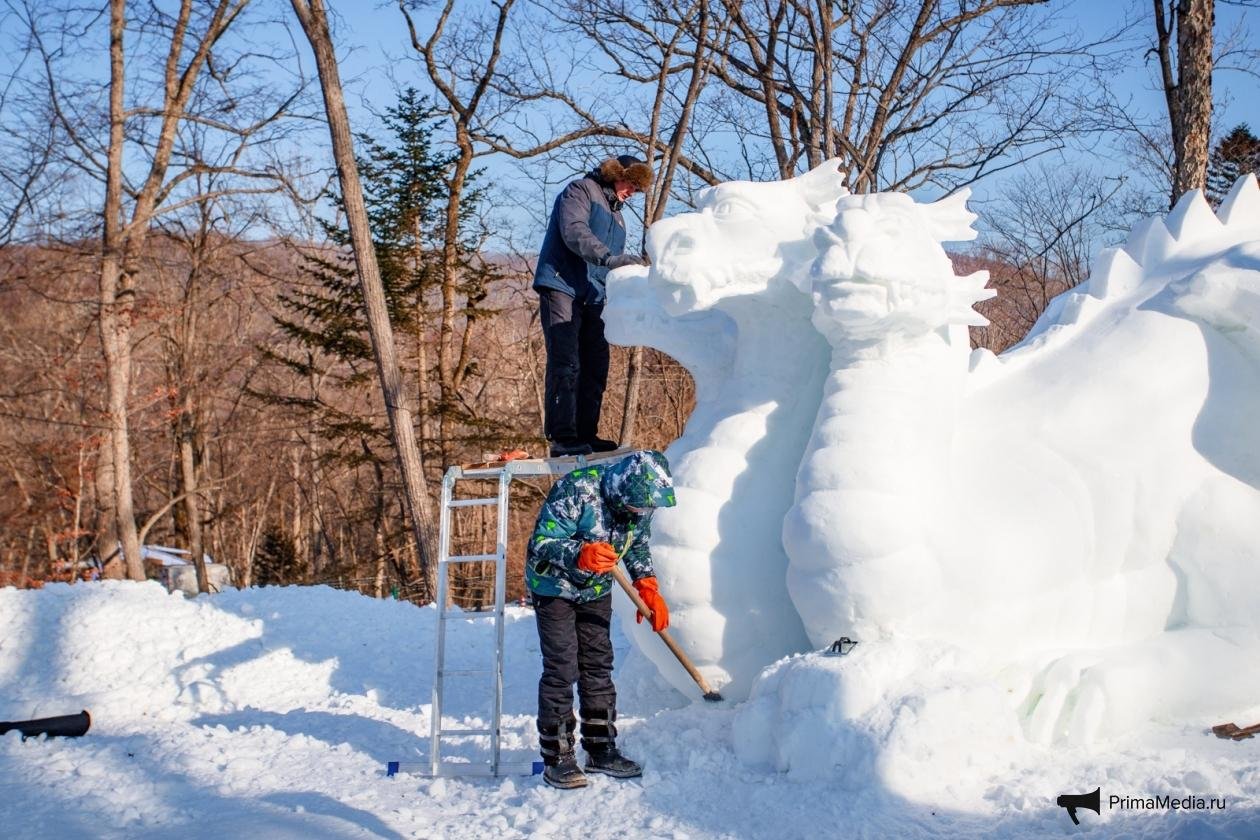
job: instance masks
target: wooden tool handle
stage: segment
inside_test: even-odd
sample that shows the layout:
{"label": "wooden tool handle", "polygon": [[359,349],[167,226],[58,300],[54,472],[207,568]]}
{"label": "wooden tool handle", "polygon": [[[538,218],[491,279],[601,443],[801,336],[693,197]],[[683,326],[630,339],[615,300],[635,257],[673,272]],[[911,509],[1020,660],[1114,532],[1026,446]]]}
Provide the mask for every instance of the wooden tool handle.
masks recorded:
{"label": "wooden tool handle", "polygon": [[[663,629],[656,633],[687,671],[692,678],[706,695],[714,693],[705,679],[695,667],[680,647],[672,638],[667,630]],[[651,621],[653,613],[636,591],[623,570],[619,566],[612,568],[612,574],[640,613],[646,619]]]}

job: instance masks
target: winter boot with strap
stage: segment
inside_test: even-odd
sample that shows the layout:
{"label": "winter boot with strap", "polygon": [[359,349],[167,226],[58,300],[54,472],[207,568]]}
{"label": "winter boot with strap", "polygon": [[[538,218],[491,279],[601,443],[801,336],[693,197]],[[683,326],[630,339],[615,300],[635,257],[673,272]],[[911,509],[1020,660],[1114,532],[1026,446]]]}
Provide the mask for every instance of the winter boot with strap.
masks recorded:
{"label": "winter boot with strap", "polygon": [[617,732],[615,725],[616,711],[611,709],[583,709],[581,726],[582,746],[588,756],[585,768],[586,772],[596,772],[619,778],[629,778],[642,776],[642,766],[621,754],[615,743]]}
{"label": "winter boot with strap", "polygon": [[559,721],[545,723],[539,719],[537,726],[540,738],[540,749],[545,767],[543,775],[544,781],[551,786],[562,789],[572,789],[587,786],[587,779],[578,765],[575,755],[575,736],[576,720],[571,712],[568,717]]}

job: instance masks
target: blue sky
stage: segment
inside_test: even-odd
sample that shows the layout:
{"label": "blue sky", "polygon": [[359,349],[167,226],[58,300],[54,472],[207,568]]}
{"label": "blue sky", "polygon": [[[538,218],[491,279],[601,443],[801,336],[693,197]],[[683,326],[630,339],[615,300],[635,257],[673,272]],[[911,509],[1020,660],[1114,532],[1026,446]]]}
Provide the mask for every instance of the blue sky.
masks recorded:
{"label": "blue sky", "polygon": [[[369,101],[379,108],[379,100],[389,101],[391,76],[405,83],[409,81],[424,89],[427,83],[419,67],[411,64],[413,54],[404,23],[395,3],[376,3],[374,9],[351,15],[343,10],[354,5],[366,7],[367,3],[342,5],[338,34],[341,40],[339,56],[348,86],[355,87],[360,106]],[[1051,0],[1071,18],[1075,18],[1086,36],[1113,30],[1125,20],[1140,16],[1140,24],[1134,32],[1134,36],[1155,42],[1149,0]],[[1222,125],[1232,126],[1244,121],[1260,127],[1260,97],[1255,94],[1257,79],[1237,72],[1219,71],[1214,75],[1214,90],[1218,111],[1222,111]],[[1146,68],[1135,68],[1122,79],[1119,88],[1130,95],[1147,111],[1163,113],[1163,95],[1155,86],[1156,63],[1152,56]],[[1260,16],[1256,11],[1217,3],[1216,11],[1218,40],[1238,24],[1254,23]],[[1253,47],[1260,47],[1255,31],[1250,38]],[[432,18],[431,14],[416,16],[424,24]]]}
{"label": "blue sky", "polygon": [[[374,115],[394,102],[397,89],[409,83],[428,93],[428,79],[417,62],[397,3],[384,0],[330,0],[334,11],[338,50],[352,123],[356,131],[372,131],[379,125]],[[1118,81],[1116,88],[1154,119],[1166,120],[1163,98],[1154,81],[1157,68],[1152,57],[1143,66],[1138,59],[1154,40],[1149,0],[1051,0],[1054,5],[1089,38],[1113,30],[1126,18],[1140,21],[1121,46],[1134,56],[1133,67]],[[505,239],[525,252],[536,246],[553,196],[573,172],[562,168],[543,170],[540,165],[492,157],[484,159],[488,177],[508,193],[499,203],[509,208],[500,223]],[[1236,72],[1218,71],[1213,80],[1218,109],[1217,126],[1225,131],[1243,121],[1260,130],[1260,97],[1255,96],[1256,78]],[[1104,142],[1095,140],[1091,148],[1074,148],[1042,160],[1087,166],[1109,175],[1131,163]],[[260,1],[257,14],[282,16],[294,37],[306,72],[313,75],[313,61],[286,0]],[[96,79],[106,72],[108,56],[102,27],[96,27],[101,43],[84,43],[74,58],[81,72]],[[1218,42],[1242,22],[1260,26],[1260,12],[1217,3],[1217,34]],[[325,130],[311,126],[300,146],[313,165],[331,167]],[[1008,174],[980,182],[974,191],[978,200],[993,194]],[[432,8],[417,15],[422,32],[427,32],[434,14]],[[473,3],[489,5],[487,0],[460,0],[461,8],[474,8]],[[270,29],[279,40],[288,38],[278,29]],[[935,198],[929,190],[920,198]]]}
{"label": "blue sky", "polygon": [[[370,112],[390,104],[396,84],[413,84],[422,91],[428,90],[427,78],[414,60],[402,16],[393,2],[376,4],[371,11],[362,8],[356,15],[342,11],[338,31],[343,72],[356,128],[368,129],[374,122]],[[1138,21],[1122,45],[1136,56],[1153,44],[1154,33],[1149,0],[1054,0],[1069,20],[1074,20],[1087,38],[1115,30],[1125,19]],[[508,186],[523,199],[518,203],[534,205],[526,212],[513,213],[508,224],[518,231],[517,246],[528,248],[528,238],[541,230],[542,214],[567,173],[548,173],[551,183],[540,185],[519,176],[520,164],[515,161],[489,161],[488,172],[500,183]],[[1242,121],[1260,127],[1260,97],[1254,96],[1255,78],[1237,72],[1219,71],[1214,75],[1214,92],[1217,103],[1217,123],[1226,130]],[[1151,55],[1144,66],[1136,63],[1118,82],[1115,88],[1149,115],[1166,120],[1162,93],[1156,86],[1157,62]],[[1104,171],[1129,164],[1120,155],[1098,145],[1092,148],[1071,150],[1058,155],[1059,160]],[[1250,16],[1252,23],[1260,13],[1218,4],[1216,33],[1219,40]],[[980,199],[1000,184],[1000,177],[979,183],[974,190]]]}

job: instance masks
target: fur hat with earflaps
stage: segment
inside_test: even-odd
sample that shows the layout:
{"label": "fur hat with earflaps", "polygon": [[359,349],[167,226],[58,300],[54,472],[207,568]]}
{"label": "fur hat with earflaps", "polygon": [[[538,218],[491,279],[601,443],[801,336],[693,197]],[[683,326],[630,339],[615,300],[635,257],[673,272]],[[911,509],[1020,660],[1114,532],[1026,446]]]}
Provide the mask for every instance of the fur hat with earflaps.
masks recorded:
{"label": "fur hat with earflaps", "polygon": [[610,158],[602,162],[597,170],[599,176],[607,185],[612,185],[619,181],[625,181],[632,184],[641,191],[646,191],[652,182],[652,170],[647,163],[631,155],[621,155],[614,158]]}

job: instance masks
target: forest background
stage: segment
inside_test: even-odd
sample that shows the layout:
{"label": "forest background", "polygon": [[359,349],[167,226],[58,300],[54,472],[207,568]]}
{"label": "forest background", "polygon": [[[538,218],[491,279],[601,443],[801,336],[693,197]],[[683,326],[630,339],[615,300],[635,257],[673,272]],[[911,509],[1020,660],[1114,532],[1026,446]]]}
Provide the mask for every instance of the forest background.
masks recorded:
{"label": "forest background", "polygon": [[[961,272],[987,267],[1000,296],[981,307],[993,324],[973,330],[973,343],[999,352],[1022,338],[1053,296],[1086,279],[1096,249],[1122,241],[1129,225],[1199,186],[1217,203],[1238,175],[1258,169],[1256,48],[1250,0],[1160,0],[1098,3],[1028,0],[520,0],[421,2],[338,3],[329,13],[355,139],[355,153],[429,507],[434,505],[444,468],[516,447],[540,454],[544,356],[530,274],[548,212],[559,188],[613,153],[649,158],[657,175],[652,190],[630,202],[632,251],[652,221],[689,208],[702,188],[731,178],[782,179],[837,157],[853,192],[904,190],[925,201],[971,187],[982,236],[953,254]],[[0,0],[0,560],[0,585],[34,586],[51,579],[148,576],[139,546],[165,544],[230,566],[236,584],[323,583],[425,603],[433,591],[431,515],[413,530],[380,388],[319,83],[293,0],[111,0],[95,4]],[[687,371],[657,351],[615,347],[601,434],[639,447],[663,448],[681,433],[695,396]],[[494,544],[492,513],[472,507],[454,517],[455,550],[478,554]],[[512,500],[513,569],[546,484],[522,482]],[[467,564],[452,587],[454,603],[476,609],[493,596],[488,570]],[[508,595],[521,596],[520,573],[512,572]]]}

